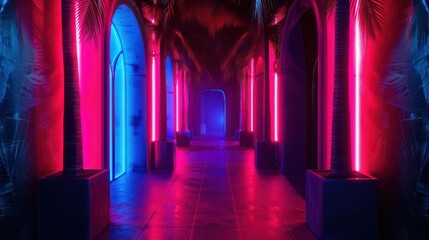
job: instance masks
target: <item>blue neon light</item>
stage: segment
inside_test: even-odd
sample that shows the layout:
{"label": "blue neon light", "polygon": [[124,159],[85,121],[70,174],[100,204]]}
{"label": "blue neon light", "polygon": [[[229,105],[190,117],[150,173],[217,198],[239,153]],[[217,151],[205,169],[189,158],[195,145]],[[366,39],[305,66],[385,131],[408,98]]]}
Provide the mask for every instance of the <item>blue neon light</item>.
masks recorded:
{"label": "blue neon light", "polygon": [[111,27],[110,48],[110,57],[111,55],[110,64],[111,68],[110,85],[110,133],[110,151],[111,181],[126,173],[127,157],[127,139],[126,135],[127,131],[127,122],[126,118],[127,114],[126,88],[127,83],[125,67],[125,61],[122,42],[115,24],[113,22]]}
{"label": "blue neon light", "polygon": [[218,134],[225,135],[226,131],[226,101],[224,92],[221,90],[213,89],[211,90],[206,90],[202,92],[201,99],[201,118],[202,130],[201,134]]}
{"label": "blue neon light", "polygon": [[174,138],[174,85],[173,72],[173,68],[172,63],[169,57],[167,57],[166,62],[166,92],[167,92],[166,96],[166,100],[167,106],[166,105],[167,115],[166,114],[167,121],[167,140],[173,140]]}

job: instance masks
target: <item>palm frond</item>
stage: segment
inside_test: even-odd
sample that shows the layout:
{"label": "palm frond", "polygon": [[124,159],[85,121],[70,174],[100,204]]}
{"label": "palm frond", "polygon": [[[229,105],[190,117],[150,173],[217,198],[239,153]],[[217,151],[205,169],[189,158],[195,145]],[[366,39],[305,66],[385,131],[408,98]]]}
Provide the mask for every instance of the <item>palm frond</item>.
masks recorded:
{"label": "palm frond", "polygon": [[[203,72],[204,66],[203,66],[207,59],[200,54],[204,52],[204,46],[201,46],[201,39],[199,35],[185,32],[184,32],[182,28],[182,31],[176,30],[175,33],[180,40],[182,44],[184,49],[186,49],[186,51],[188,59],[192,60],[193,64],[196,68],[196,72],[200,74],[201,73]],[[200,46],[197,50],[196,46]]]}
{"label": "palm frond", "polygon": [[415,0],[414,3],[413,27],[413,31],[417,34],[418,43],[418,47],[422,47],[422,46],[426,45],[429,33],[429,12],[427,9],[426,1],[424,0]]}
{"label": "palm frond", "polygon": [[362,31],[372,37],[375,37],[376,32],[382,31],[383,27],[384,13],[384,0],[361,0],[357,6],[357,14]]}
{"label": "palm frond", "polygon": [[4,11],[6,4],[10,1],[8,0],[2,0],[2,2],[0,4],[0,13]]}
{"label": "palm frond", "polygon": [[226,79],[233,79],[226,76],[232,76],[236,71],[241,71],[243,67],[247,66],[247,64],[241,64],[243,63],[247,63],[249,57],[253,52],[252,47],[256,46],[257,37],[251,32],[245,32],[232,48],[231,46],[229,53],[225,55],[225,57],[221,59],[221,69],[224,74]]}
{"label": "palm frond", "polygon": [[409,112],[427,115],[428,111],[424,91],[424,86],[422,83],[426,82],[427,87],[429,87],[429,75],[425,79],[419,75],[413,66],[423,66],[427,65],[426,59],[413,57],[411,53],[411,45],[407,34],[404,34],[401,40],[392,53],[389,64],[386,67],[386,76],[381,84],[381,89],[385,100],[392,105],[404,111]]}
{"label": "palm frond", "polygon": [[257,46],[256,42],[258,40],[256,36],[252,36],[251,34],[246,34],[248,35],[244,36],[241,42],[237,47],[234,54],[230,60],[228,64],[226,64],[222,70],[225,74],[225,79],[232,79],[236,78],[237,80],[241,80],[245,73],[249,64],[251,56],[253,55]]}
{"label": "palm frond", "polygon": [[44,29],[44,8],[44,1],[38,0],[33,0],[32,3],[32,20],[35,30],[34,28],[35,33],[34,34],[37,39],[37,40],[42,41],[42,33]]}
{"label": "palm frond", "polygon": [[94,40],[94,43],[97,44],[103,29],[104,25],[104,16],[107,3],[107,0],[78,0],[76,6],[76,16],[78,20],[77,23],[77,32],[80,39],[86,41],[90,40]]}
{"label": "palm frond", "polygon": [[330,17],[332,14],[335,8],[336,4],[336,0],[326,0],[323,7],[323,13],[325,17]]}
{"label": "palm frond", "polygon": [[177,10],[177,1],[179,0],[162,0],[161,2],[163,6],[163,11],[165,20],[164,21],[168,23],[169,22],[173,19]]}

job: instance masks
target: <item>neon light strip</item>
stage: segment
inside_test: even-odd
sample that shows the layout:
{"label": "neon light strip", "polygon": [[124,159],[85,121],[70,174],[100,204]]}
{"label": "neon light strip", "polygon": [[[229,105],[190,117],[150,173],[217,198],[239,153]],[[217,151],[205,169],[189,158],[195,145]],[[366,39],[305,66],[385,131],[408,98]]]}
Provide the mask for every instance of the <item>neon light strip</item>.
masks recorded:
{"label": "neon light strip", "polygon": [[[75,14],[76,30],[76,45],[77,57],[78,67],[79,85],[80,88],[81,84],[81,48],[80,37],[79,33],[80,33],[77,28],[78,25],[80,20],[79,15],[80,14]],[[75,4],[75,8],[76,10],[78,5],[76,2]]]}
{"label": "neon light strip", "polygon": [[113,152],[113,97],[112,99],[113,94],[112,83],[113,85],[112,72],[110,67],[109,69],[109,74],[110,72],[109,81],[109,128],[109,160],[110,158],[109,163],[110,181],[113,180],[113,157],[114,159]]}
{"label": "neon light strip", "polygon": [[[122,54],[122,64],[123,82],[121,92],[120,94],[122,94],[121,98],[122,104],[121,118],[123,126],[122,133],[122,137],[121,141],[122,147],[122,159],[118,159],[121,163],[122,168],[117,177],[121,176],[121,175],[126,173],[127,157],[126,153],[127,153],[127,122],[127,102],[126,98],[127,94],[127,85],[125,57]],[[121,48],[123,51],[123,47],[121,42]]]}
{"label": "neon light strip", "polygon": [[155,141],[156,139],[156,78],[155,58],[153,55],[152,60],[152,101],[152,141]]}
{"label": "neon light strip", "polygon": [[[359,24],[359,19],[360,18],[356,17],[355,28],[355,77],[356,75],[355,84],[355,167],[354,165],[355,171],[360,171],[360,133],[360,89],[361,75],[360,77],[361,71],[361,32]],[[359,4],[359,0],[357,0],[356,6]]]}
{"label": "neon light strip", "polygon": [[252,57],[251,62],[251,71],[250,76],[251,74],[250,85],[251,85],[250,88],[250,131],[253,132],[254,130],[254,118],[253,109],[254,101],[253,97],[254,93],[254,60]]}
{"label": "neon light strip", "polygon": [[278,77],[277,73],[275,73],[274,78],[274,141],[276,142],[279,140],[278,135]]}
{"label": "neon light strip", "polygon": [[176,89],[176,132],[179,132],[179,111],[180,113],[179,106],[179,86],[178,82],[179,80],[180,79],[176,78],[176,87],[175,85]]}

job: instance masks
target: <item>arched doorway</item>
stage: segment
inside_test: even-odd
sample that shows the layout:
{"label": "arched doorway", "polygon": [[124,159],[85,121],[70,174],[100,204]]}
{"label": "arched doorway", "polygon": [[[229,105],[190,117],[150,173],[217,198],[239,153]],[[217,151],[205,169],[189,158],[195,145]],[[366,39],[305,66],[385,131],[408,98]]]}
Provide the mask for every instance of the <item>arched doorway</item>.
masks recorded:
{"label": "arched doorway", "polygon": [[166,110],[167,132],[167,140],[174,140],[174,131],[175,133],[174,126],[174,87],[173,68],[172,63],[170,58],[168,57],[167,56],[166,63]]}
{"label": "arched doorway", "polygon": [[297,2],[294,9],[286,22],[282,40],[282,50],[280,58],[280,76],[282,96],[280,109],[282,118],[281,122],[282,136],[281,158],[283,171],[290,176],[297,175],[303,177],[306,169],[313,169],[317,168],[318,145],[318,132],[319,114],[318,110],[319,66],[318,32],[315,12],[311,6],[300,6]]}
{"label": "arched doorway", "polygon": [[220,135],[224,136],[226,133],[226,104],[225,95],[222,90],[206,90],[202,92],[201,99],[201,135]]}
{"label": "arched doorway", "polygon": [[145,168],[147,155],[147,148],[146,99],[146,69],[145,52],[141,28],[136,16],[129,6],[122,4],[115,9],[110,28],[109,53],[109,80],[107,98],[108,126],[109,140],[108,149],[110,172],[110,179],[114,180],[126,173],[134,168]]}

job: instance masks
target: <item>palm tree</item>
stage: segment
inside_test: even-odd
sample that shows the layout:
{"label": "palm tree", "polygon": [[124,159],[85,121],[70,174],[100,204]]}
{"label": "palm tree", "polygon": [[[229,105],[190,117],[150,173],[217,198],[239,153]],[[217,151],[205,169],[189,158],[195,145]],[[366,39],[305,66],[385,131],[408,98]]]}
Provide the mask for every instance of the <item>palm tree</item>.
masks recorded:
{"label": "palm tree", "polygon": [[[80,103],[79,82],[77,52],[77,30],[78,28],[79,36],[85,39],[94,39],[96,43],[99,35],[103,27],[103,12],[105,8],[106,0],[61,0],[62,8],[61,12],[62,16],[62,39],[64,67],[64,124],[64,141],[63,166],[64,174],[69,175],[74,175],[79,173],[83,168],[81,123],[80,112]],[[79,20],[76,24],[76,18]]]}
{"label": "palm tree", "polygon": [[335,60],[334,83],[334,98],[332,132],[331,175],[340,177],[352,175],[351,153],[350,122],[349,89],[349,30],[350,8],[357,5],[357,15],[364,32],[374,37],[377,30],[381,30],[383,18],[383,0],[362,0],[358,1],[348,0],[327,0],[326,5],[328,13],[335,7]]}

